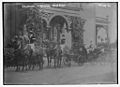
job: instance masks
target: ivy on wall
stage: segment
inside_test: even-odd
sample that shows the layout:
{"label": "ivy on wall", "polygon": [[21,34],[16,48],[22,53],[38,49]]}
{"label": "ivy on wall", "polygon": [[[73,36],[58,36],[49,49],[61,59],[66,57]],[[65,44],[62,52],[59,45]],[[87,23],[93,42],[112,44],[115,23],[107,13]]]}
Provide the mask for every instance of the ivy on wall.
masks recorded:
{"label": "ivy on wall", "polygon": [[36,39],[37,44],[41,44],[42,42],[43,35],[44,29],[44,24],[43,20],[40,15],[40,12],[38,8],[34,7],[35,8],[31,8],[27,9],[26,14],[27,12],[27,18],[26,23],[27,31],[28,33],[33,32],[34,35]]}
{"label": "ivy on wall", "polygon": [[85,20],[79,17],[74,17],[73,16],[71,25],[72,31],[72,39],[73,47],[71,48],[76,49],[78,49],[82,44],[83,46],[83,30],[84,32],[83,27],[85,23]]}

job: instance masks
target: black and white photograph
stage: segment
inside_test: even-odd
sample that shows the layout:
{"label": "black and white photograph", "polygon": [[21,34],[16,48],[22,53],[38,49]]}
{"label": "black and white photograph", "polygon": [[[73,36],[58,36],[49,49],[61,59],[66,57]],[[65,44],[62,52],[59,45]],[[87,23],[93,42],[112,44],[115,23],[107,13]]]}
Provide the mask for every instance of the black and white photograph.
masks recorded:
{"label": "black and white photograph", "polygon": [[6,85],[72,85],[105,84],[118,84],[118,39],[117,34],[118,28],[117,30],[118,22],[118,2],[2,2],[3,22],[3,84]]}

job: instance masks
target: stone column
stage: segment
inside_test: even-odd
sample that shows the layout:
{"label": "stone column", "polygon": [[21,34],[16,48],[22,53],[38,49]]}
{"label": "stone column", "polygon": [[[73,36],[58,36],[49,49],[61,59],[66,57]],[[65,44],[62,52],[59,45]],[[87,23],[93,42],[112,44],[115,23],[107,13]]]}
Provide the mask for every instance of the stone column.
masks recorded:
{"label": "stone column", "polygon": [[50,34],[51,25],[50,27],[47,23],[47,31],[46,35],[48,40],[50,40],[51,37]]}

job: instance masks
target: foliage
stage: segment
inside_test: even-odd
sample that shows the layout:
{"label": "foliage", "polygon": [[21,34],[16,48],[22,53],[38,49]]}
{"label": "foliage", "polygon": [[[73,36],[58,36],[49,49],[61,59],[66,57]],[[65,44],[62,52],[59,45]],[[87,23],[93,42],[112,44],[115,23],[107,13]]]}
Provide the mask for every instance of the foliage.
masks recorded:
{"label": "foliage", "polygon": [[42,43],[43,29],[44,31],[43,26],[43,21],[40,15],[40,13],[39,8],[35,7],[31,8],[30,7],[27,11],[27,17],[28,17],[26,21],[27,30],[28,32],[32,31],[33,32],[36,39],[37,44],[38,43]]}
{"label": "foliage", "polygon": [[72,38],[74,39],[72,39],[74,43],[73,44],[73,51],[75,49],[79,49],[80,45],[84,44],[83,43],[83,28],[85,21],[85,20],[79,17],[73,17],[72,20],[71,29],[72,27]]}

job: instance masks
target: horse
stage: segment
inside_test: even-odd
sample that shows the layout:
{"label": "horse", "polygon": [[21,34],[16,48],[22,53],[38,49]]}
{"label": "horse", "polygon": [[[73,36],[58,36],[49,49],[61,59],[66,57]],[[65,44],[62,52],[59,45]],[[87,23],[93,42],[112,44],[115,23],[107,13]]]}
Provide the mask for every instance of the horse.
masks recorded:
{"label": "horse", "polygon": [[[31,58],[32,49],[31,48],[26,41],[24,36],[21,36],[21,38],[20,36],[16,42],[18,42],[16,44],[17,48],[14,53],[15,54],[15,58],[16,66],[16,68],[17,66],[16,71],[19,71],[21,66],[22,68],[22,70],[26,70],[29,69],[27,67],[29,60],[30,56]],[[25,68],[26,66],[26,69]]]}
{"label": "horse", "polygon": [[60,67],[61,66],[62,56],[62,51],[59,45],[54,43],[50,44],[52,43],[50,43],[47,48],[46,51],[47,58],[48,62],[48,67],[51,67],[51,63],[53,59],[54,63],[54,67],[57,68],[55,67]]}
{"label": "horse", "polygon": [[48,67],[51,67],[52,58],[53,60],[55,58],[55,54],[56,50],[52,47],[47,47],[46,50],[46,54],[48,63]]}
{"label": "horse", "polygon": [[58,46],[57,44],[56,53],[57,65],[57,67],[61,67],[62,61],[62,50],[59,44]]}
{"label": "horse", "polygon": [[[68,46],[64,46],[62,50],[63,63],[65,65],[71,66],[71,59],[72,59],[72,56],[71,55],[73,55],[72,51],[70,49]],[[70,55],[70,54],[72,54]]]}
{"label": "horse", "polygon": [[30,48],[31,46],[32,52],[29,63],[29,69],[33,68],[32,69],[32,70],[36,67],[34,66],[38,66],[40,71],[40,69],[43,69],[44,60],[43,59],[44,53],[43,52],[43,48],[39,45],[40,46],[36,45],[34,44],[36,43],[29,44]]}
{"label": "horse", "polygon": [[3,57],[4,67],[10,68],[8,67],[14,67],[15,66],[14,63],[15,65],[14,60],[14,49],[12,48],[4,48],[4,52]]}

